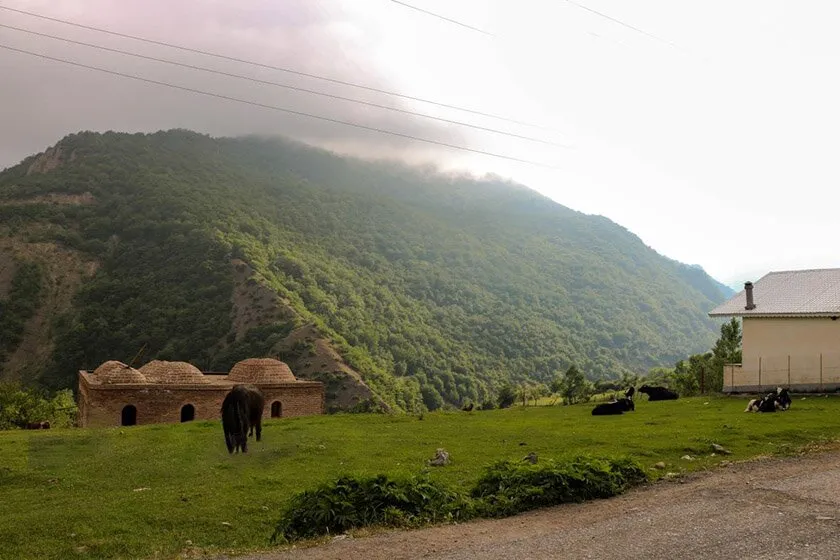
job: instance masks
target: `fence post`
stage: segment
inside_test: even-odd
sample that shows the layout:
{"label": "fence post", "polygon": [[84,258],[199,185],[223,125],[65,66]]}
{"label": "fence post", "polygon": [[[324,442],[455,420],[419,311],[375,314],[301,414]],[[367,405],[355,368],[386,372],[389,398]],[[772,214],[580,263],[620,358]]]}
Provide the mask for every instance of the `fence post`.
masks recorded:
{"label": "fence post", "polygon": [[820,353],[820,391],[823,391],[823,355],[824,354]]}
{"label": "fence post", "polygon": [[761,377],[762,369],[762,358],[760,355],[759,359],[758,378],[759,393],[760,392],[762,391]]}

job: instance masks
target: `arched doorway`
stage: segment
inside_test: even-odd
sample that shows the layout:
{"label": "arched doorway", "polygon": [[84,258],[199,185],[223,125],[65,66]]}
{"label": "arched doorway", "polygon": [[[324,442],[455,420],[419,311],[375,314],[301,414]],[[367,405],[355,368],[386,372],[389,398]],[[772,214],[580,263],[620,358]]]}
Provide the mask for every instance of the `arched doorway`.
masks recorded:
{"label": "arched doorway", "polygon": [[274,401],[271,405],[271,418],[277,418],[282,416],[282,404],[278,401]]}
{"label": "arched doorway", "polygon": [[181,422],[188,422],[194,420],[195,416],[195,407],[191,404],[185,404],[181,409],[180,418],[181,416]]}
{"label": "arched doorway", "polygon": [[133,405],[127,405],[122,409],[121,416],[121,426],[129,426],[136,425],[137,421],[137,408]]}

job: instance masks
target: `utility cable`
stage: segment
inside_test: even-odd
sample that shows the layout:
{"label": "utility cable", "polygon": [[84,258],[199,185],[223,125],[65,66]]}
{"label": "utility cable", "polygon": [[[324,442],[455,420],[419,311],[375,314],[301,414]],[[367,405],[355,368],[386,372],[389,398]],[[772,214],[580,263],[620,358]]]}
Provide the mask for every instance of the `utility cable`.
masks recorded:
{"label": "utility cable", "polygon": [[477,125],[461,121],[453,120],[404,109],[309,89],[282,83],[264,80],[243,75],[146,55],[85,42],[0,23],[0,28],[6,28],[42,37],[63,41],[74,44],[143,59],[215,74],[288,89],[301,92],[350,102],[439,121],[530,141],[565,148],[570,148],[566,145],[537,138]]}
{"label": "utility cable", "polygon": [[426,14],[455,24],[490,36],[495,36],[491,33],[470,25],[444,16],[398,0],[389,0],[392,2]]}
{"label": "utility cable", "polygon": [[0,5],[0,9],[93,31],[104,33],[114,36],[120,37],[217,58],[230,61],[288,73],[374,92],[451,109],[521,125],[561,133],[563,132],[549,127],[463,107],[365,85],[334,78],[308,73],[284,67],[270,65],[253,61],[156,40],[146,38],[82,24],[14,8]]}
{"label": "utility cable", "polygon": [[454,149],[547,168],[562,169],[557,166],[486,151],[456,145],[402,133],[351,122],[294,110],[282,107],[271,105],[206,91],[111,70],[29,51],[6,45],[0,44],[0,48],[45,59],[135,80],[216,98],[250,105],[324,121],[400,137]]}

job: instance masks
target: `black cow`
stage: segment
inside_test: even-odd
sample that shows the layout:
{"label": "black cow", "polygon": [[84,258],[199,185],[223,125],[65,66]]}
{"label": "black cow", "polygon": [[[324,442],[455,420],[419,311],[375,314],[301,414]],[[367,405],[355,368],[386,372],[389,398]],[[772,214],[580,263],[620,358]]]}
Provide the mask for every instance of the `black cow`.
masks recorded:
{"label": "black cow", "polygon": [[782,410],[788,410],[792,404],[792,400],[790,396],[788,388],[777,388],[777,400],[779,403],[779,408]]}
{"label": "black cow", "polygon": [[623,398],[613,402],[598,404],[592,411],[592,415],[613,415],[622,414],[626,411],[634,411],[635,407],[634,403],[631,399]]}
{"label": "black cow", "polygon": [[789,389],[778,387],[775,391],[771,392],[760,398],[756,398],[749,401],[748,405],[744,412],[775,412],[778,410],[788,410],[792,404],[792,400],[789,394]]}
{"label": "black cow", "polygon": [[643,386],[639,388],[639,392],[648,395],[650,401],[675,400],[679,398],[677,393],[664,387],[643,385]]}
{"label": "black cow", "polygon": [[226,445],[230,453],[241,450],[242,454],[247,452],[247,439],[249,435],[253,435],[256,429],[256,441],[261,441],[261,423],[264,407],[264,397],[258,388],[252,385],[239,385],[234,386],[223,401],[221,412]]}
{"label": "black cow", "polygon": [[631,399],[632,400],[634,395],[636,391],[635,387],[631,386],[625,391],[625,398]]}

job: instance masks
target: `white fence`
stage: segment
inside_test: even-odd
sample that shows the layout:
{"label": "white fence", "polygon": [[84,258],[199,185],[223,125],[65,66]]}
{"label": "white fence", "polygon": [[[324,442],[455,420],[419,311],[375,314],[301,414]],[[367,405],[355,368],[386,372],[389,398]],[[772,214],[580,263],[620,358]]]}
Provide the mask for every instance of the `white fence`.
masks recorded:
{"label": "white fence", "polygon": [[840,351],[813,355],[782,355],[758,357],[757,365],[746,367],[741,364],[725,364],[724,369],[723,392],[758,392],[780,386],[788,387],[795,391],[808,392],[832,392],[840,389]]}

